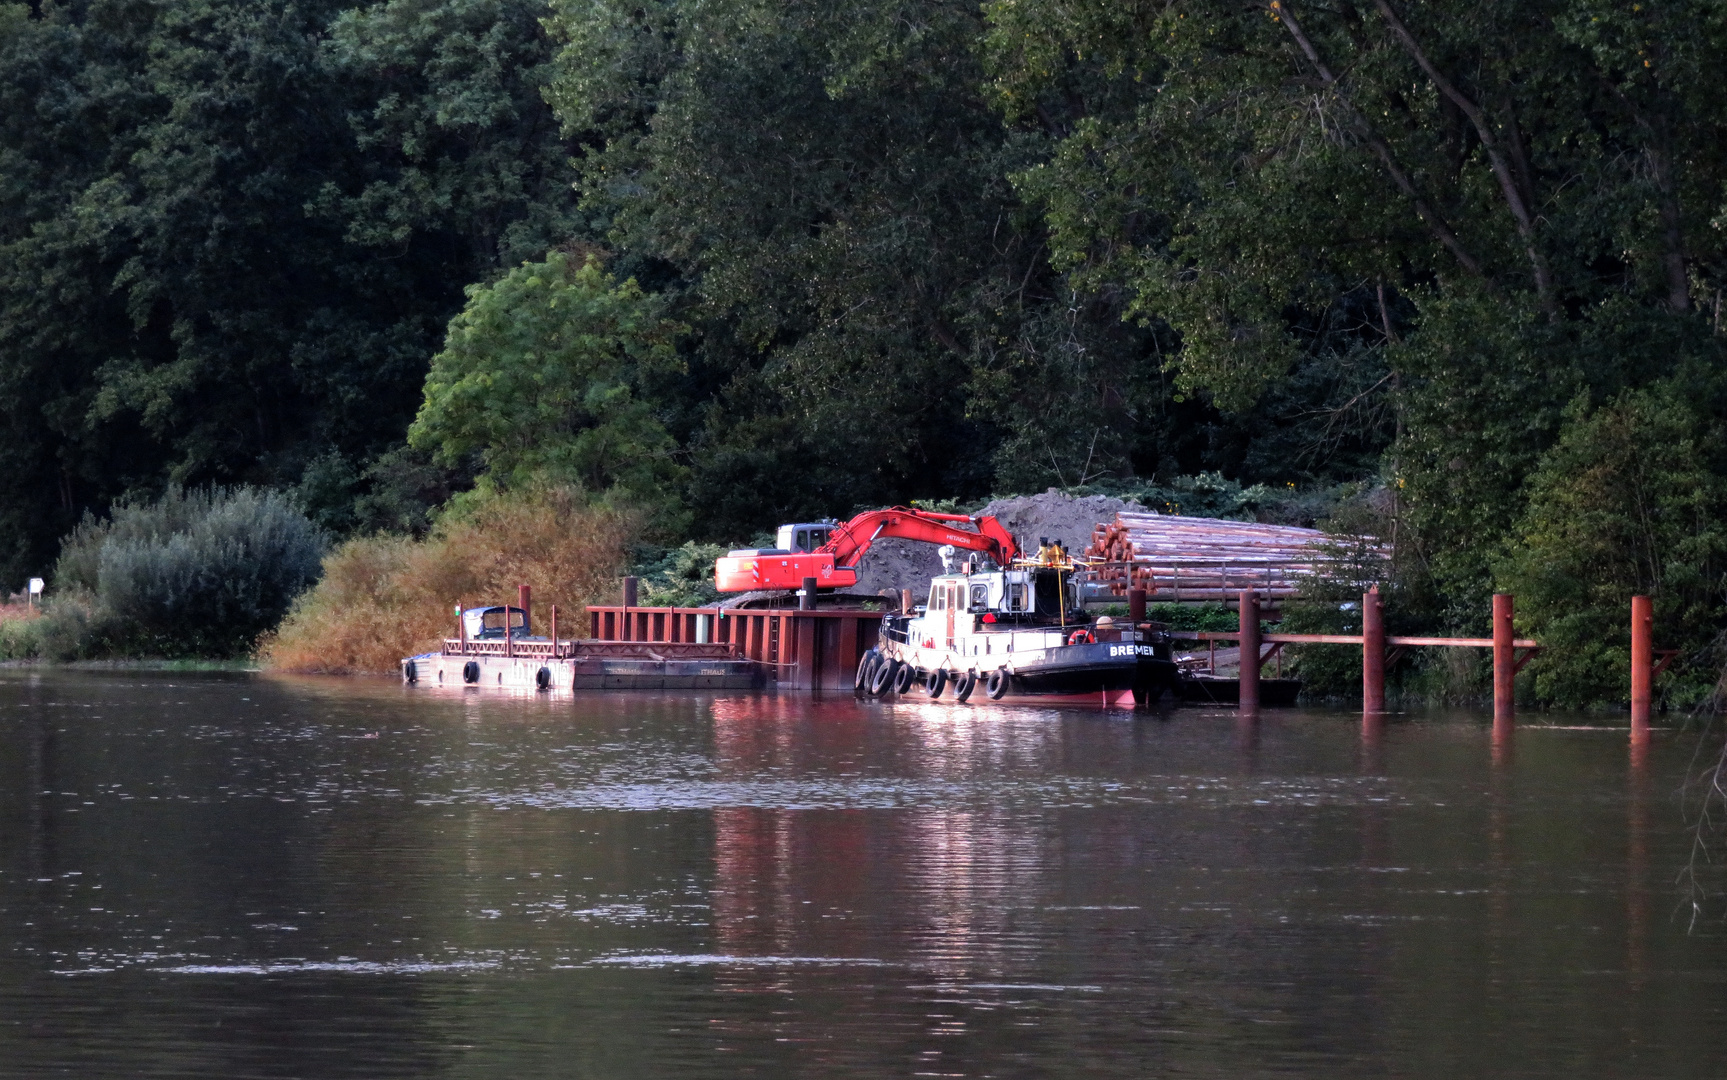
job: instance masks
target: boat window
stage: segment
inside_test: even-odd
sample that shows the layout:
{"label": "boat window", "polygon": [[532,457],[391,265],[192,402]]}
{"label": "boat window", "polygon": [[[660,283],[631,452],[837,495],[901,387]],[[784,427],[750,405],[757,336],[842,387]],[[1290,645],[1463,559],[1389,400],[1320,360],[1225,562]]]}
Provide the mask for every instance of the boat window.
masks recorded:
{"label": "boat window", "polygon": [[930,610],[942,610],[945,598],[945,591],[939,586],[932,586],[928,608]]}
{"label": "boat window", "polygon": [[970,587],[970,606],[975,609],[987,608],[988,600],[988,589],[986,584],[975,584]]}
{"label": "boat window", "polygon": [[1027,585],[1023,583],[1014,583],[1007,586],[1007,610],[1012,611],[1024,611],[1028,609],[1027,598]]}

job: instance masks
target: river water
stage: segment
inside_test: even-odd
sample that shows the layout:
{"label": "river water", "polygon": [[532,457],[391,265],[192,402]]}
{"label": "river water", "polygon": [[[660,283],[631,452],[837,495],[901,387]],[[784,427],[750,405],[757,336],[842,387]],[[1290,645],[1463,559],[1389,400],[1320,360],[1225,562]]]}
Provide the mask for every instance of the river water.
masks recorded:
{"label": "river water", "polygon": [[[1148,1077],[1715,1077],[1727,1072],[1727,942],[1717,900],[1693,929],[1681,874],[1693,854],[1681,794],[1699,739],[1669,733],[1633,762],[1622,730],[1527,725],[1500,745],[1475,717],[1422,716],[1368,731],[1349,713],[1287,709],[1245,722],[1228,710],[1177,709],[1157,714],[698,695],[538,696],[403,688],[390,681],[14,669],[0,672],[0,1076],[273,1077]],[[1719,896],[1721,873],[1705,867],[1700,883]]]}

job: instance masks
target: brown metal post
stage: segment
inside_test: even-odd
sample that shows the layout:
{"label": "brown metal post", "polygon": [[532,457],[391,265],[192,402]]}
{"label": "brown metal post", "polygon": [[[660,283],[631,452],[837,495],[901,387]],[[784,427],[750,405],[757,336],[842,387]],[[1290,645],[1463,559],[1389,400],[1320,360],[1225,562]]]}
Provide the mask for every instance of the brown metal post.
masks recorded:
{"label": "brown metal post", "polygon": [[1363,595],[1362,605],[1363,649],[1363,712],[1370,714],[1384,713],[1385,709],[1385,674],[1386,642],[1381,595],[1376,586]]}
{"label": "brown metal post", "polygon": [[561,659],[560,645],[558,639],[558,605],[552,604],[550,614],[550,634],[552,645],[552,659]]}
{"label": "brown metal post", "polygon": [[636,605],[638,592],[638,579],[633,576],[627,576],[622,579],[622,602],[623,610],[619,616],[620,630],[618,640],[633,640],[633,629],[631,625],[631,609]]}
{"label": "brown metal post", "polygon": [[465,656],[467,652],[467,639],[462,604],[459,599],[456,606],[456,614],[458,633],[458,638],[460,642],[460,654]]}
{"label": "brown metal post", "polygon": [[1631,603],[1631,736],[1634,743],[1648,740],[1651,715],[1654,654],[1653,649],[1653,615],[1651,598],[1647,596],[1633,596]]}
{"label": "brown metal post", "polygon": [[801,689],[815,690],[821,687],[820,660],[816,634],[817,619],[812,616],[793,616],[791,620],[794,628],[796,654],[797,686]]}
{"label": "brown metal post", "polygon": [[524,619],[523,628],[525,636],[531,636],[532,632],[531,609],[531,586],[527,584],[518,584],[518,606],[522,609]]}
{"label": "brown metal post", "polygon": [[1496,726],[1513,724],[1515,719],[1514,681],[1514,600],[1511,594],[1493,594],[1492,638],[1494,701],[1494,719]]}
{"label": "brown metal post", "polygon": [[1129,620],[1131,625],[1135,627],[1146,620],[1146,610],[1147,594],[1143,588],[1132,588],[1128,593]]}
{"label": "brown metal post", "polygon": [[910,589],[901,589],[901,601],[900,614],[905,615],[911,614],[913,606],[912,593]]}
{"label": "brown metal post", "polygon": [[1251,589],[1241,591],[1239,606],[1240,660],[1238,701],[1241,710],[1257,710],[1260,699],[1260,644],[1259,612],[1256,594]]}
{"label": "brown metal post", "polygon": [[800,592],[798,606],[800,610],[811,611],[815,610],[816,604],[817,578],[811,576],[807,576],[802,579],[802,588]]}

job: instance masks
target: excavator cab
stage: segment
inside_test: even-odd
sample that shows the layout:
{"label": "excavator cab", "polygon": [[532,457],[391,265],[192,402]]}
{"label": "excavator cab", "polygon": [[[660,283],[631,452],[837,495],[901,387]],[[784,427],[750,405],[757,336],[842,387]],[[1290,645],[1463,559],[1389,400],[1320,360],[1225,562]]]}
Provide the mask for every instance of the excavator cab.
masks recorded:
{"label": "excavator cab", "polygon": [[783,525],[778,528],[776,538],[776,548],[787,553],[798,554],[814,552],[827,544],[833,528],[832,523],[819,523],[815,524],[793,524]]}

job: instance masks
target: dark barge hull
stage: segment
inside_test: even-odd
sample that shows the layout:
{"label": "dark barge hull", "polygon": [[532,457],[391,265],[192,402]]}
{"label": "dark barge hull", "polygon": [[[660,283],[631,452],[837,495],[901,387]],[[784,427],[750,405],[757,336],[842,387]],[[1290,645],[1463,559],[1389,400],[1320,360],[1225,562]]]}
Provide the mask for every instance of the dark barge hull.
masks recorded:
{"label": "dark barge hull", "polygon": [[1010,673],[1008,697],[1019,699],[1116,697],[1131,690],[1135,704],[1153,704],[1175,685],[1180,671],[1172,661],[1151,655],[1121,655],[1119,649],[1133,647],[1098,644],[1068,646],[1055,651],[1056,655],[1027,663],[1016,664]]}
{"label": "dark barge hull", "polygon": [[[1182,675],[1175,684],[1176,694],[1184,702],[1210,704],[1239,704],[1240,685],[1238,679],[1208,675]],[[1295,704],[1302,684],[1298,679],[1261,678],[1260,683],[1260,704],[1266,706],[1290,706]]]}

